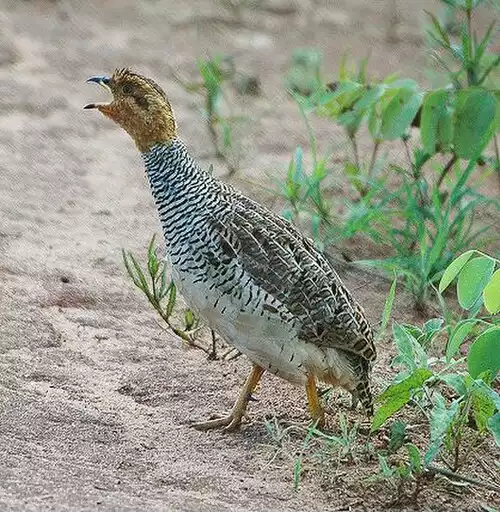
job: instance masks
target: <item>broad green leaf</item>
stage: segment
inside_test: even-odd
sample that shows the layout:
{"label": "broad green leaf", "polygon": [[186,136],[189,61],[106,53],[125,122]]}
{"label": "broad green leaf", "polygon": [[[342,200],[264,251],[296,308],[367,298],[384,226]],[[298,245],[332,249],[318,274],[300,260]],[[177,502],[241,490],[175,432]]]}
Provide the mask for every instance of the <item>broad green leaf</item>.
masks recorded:
{"label": "broad green leaf", "polygon": [[447,409],[445,400],[439,393],[435,393],[435,403],[431,413],[430,426],[430,445],[424,457],[424,463],[427,468],[439,452],[447,431],[451,424],[458,410],[459,404],[458,400],[453,401],[449,409]]}
{"label": "broad green leaf", "polygon": [[418,474],[421,473],[422,469],[421,455],[419,450],[413,443],[409,443],[406,445],[408,452],[412,471]]}
{"label": "broad green leaf", "polygon": [[456,155],[460,158],[470,160],[478,158],[493,135],[495,118],[497,105],[495,96],[487,90],[479,88],[471,88],[463,90],[457,92],[457,96],[454,125],[453,141]]}
{"label": "broad green leaf", "polygon": [[395,453],[398,449],[402,447],[405,441],[406,435],[406,423],[399,420],[394,420],[391,426],[388,448],[389,453]]}
{"label": "broad green leaf", "polygon": [[451,373],[449,374],[444,374],[439,376],[439,379],[446,383],[449,386],[459,395],[462,396],[467,393],[467,388],[464,377],[462,375],[455,373]]}
{"label": "broad green leaf", "polygon": [[440,331],[442,326],[444,322],[444,318],[433,318],[427,321],[426,321],[423,327],[423,329],[426,339],[428,340],[434,337],[434,335]]}
{"label": "broad green leaf", "polygon": [[500,413],[498,412],[488,420],[488,428],[492,434],[495,440],[496,444],[500,447]]}
{"label": "broad green leaf", "polygon": [[500,327],[495,326],[485,331],[474,341],[469,350],[467,360],[469,373],[474,378],[486,371],[491,371],[494,377],[500,369]]}
{"label": "broad green leaf", "polygon": [[475,252],[474,250],[469,250],[458,257],[447,267],[441,278],[439,285],[439,292],[442,293],[451,283],[459,273],[463,267],[469,260]]}
{"label": "broad green leaf", "polygon": [[382,114],[381,137],[386,140],[392,140],[400,138],[405,134],[416,115],[422,103],[423,93],[414,91],[409,89],[400,89],[398,93],[394,96]]}
{"label": "broad green leaf", "polygon": [[420,127],[422,144],[426,152],[431,155],[435,153],[438,149],[445,149],[451,141],[452,137],[452,112],[448,105],[448,101],[453,93],[449,90],[441,89],[429,93],[426,95],[423,103]]}
{"label": "broad green leaf", "polygon": [[483,291],[483,298],[485,307],[490,314],[497,314],[500,310],[500,268],[494,272],[489,282],[486,286]]}
{"label": "broad green leaf", "polygon": [[472,407],[476,424],[478,428],[479,432],[483,432],[487,429],[488,421],[492,417],[496,410],[495,404],[487,392],[482,388],[474,385],[472,392]]}
{"label": "broad green leaf", "polygon": [[480,298],[484,289],[492,276],[495,264],[494,260],[488,257],[480,256],[467,262],[461,270],[458,277],[457,288],[458,300],[462,308],[467,310],[472,308]]}
{"label": "broad green leaf", "polygon": [[395,343],[398,351],[398,355],[393,362],[402,364],[411,370],[414,370],[417,366],[414,353],[414,346],[417,342],[411,334],[399,324],[395,323],[392,328]]}
{"label": "broad green leaf", "polygon": [[455,355],[458,351],[461,345],[474,326],[477,322],[477,320],[473,319],[471,320],[467,320],[459,323],[455,328],[449,339],[446,349],[446,358],[449,362]]}
{"label": "broad green leaf", "polygon": [[385,478],[389,478],[393,476],[394,470],[389,466],[387,461],[387,457],[385,457],[380,454],[378,454],[379,464],[381,471],[382,477],[383,475]]}
{"label": "broad green leaf", "polygon": [[423,368],[417,368],[411,375],[399,383],[391,385],[375,400],[381,403],[374,416],[372,423],[371,432],[375,431],[381,427],[385,422],[389,418],[403,407],[410,400],[413,390],[421,388],[425,381],[432,376],[432,372]]}

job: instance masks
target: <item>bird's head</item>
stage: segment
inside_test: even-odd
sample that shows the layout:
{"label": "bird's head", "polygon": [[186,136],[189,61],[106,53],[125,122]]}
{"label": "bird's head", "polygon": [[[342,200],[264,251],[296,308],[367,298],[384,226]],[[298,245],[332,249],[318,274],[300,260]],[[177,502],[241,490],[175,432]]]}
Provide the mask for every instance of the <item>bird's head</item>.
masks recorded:
{"label": "bird's head", "polygon": [[92,76],[86,81],[98,83],[112,94],[112,100],[108,103],[91,103],[86,105],[84,109],[97,109],[122,127],[134,140],[140,152],[147,152],[153,145],[163,142],[169,142],[176,138],[177,134],[175,118],[170,104],[164,92],[154,81],[128,69],[117,69],[111,77],[105,76]]}

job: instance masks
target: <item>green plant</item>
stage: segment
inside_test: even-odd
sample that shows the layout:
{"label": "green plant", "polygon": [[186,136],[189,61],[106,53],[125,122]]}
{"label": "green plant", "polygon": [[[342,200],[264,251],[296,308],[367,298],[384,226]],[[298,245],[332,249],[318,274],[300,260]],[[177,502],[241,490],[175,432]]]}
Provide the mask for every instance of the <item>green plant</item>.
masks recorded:
{"label": "green plant", "polygon": [[214,343],[211,350],[197,343],[196,338],[200,327],[199,320],[190,309],[185,309],[183,313],[184,327],[179,327],[173,323],[172,318],[177,300],[177,294],[175,284],[167,278],[167,268],[164,260],[158,258],[155,242],[155,236],[153,236],[148,247],[146,269],[144,270],[134,255],[129,251],[122,250],[123,261],[127,272],[136,287],[141,290],[151,305],[173,333],[178,336],[190,346],[200,349],[207,353],[212,358],[216,357]]}
{"label": "green plant", "polygon": [[[379,467],[379,474],[369,479],[373,482],[382,481],[389,483],[395,493],[395,499],[392,504],[397,505],[405,501],[416,504],[420,493],[426,480],[429,476],[424,467],[421,452],[418,447],[411,443],[403,444],[406,449],[406,457],[400,459],[395,463],[389,462],[388,457],[378,453]],[[412,492],[408,496],[408,490],[413,486]]]}
{"label": "green plant", "polygon": [[196,63],[200,77],[200,81],[196,83],[189,83],[179,78],[172,69],[173,74],[188,92],[201,94],[204,98],[203,113],[209,135],[213,145],[216,157],[225,161],[231,175],[238,167],[239,153],[233,132],[235,123],[245,120],[243,116],[233,115],[224,115],[223,110],[223,103],[228,109],[229,105],[225,91],[225,86],[234,79],[236,74],[236,69],[233,57],[219,54],[207,59],[198,58]]}
{"label": "green plant", "polygon": [[[499,260],[477,251],[467,251],[452,262],[442,275],[439,288],[442,293],[456,278],[459,302],[468,316],[453,324],[438,318],[428,320],[421,328],[411,325],[393,324],[393,333],[397,354],[392,363],[401,369],[392,382],[376,400],[379,405],[372,420],[372,432],[376,432],[392,417],[403,410],[415,410],[427,425],[428,431],[420,430],[417,443],[410,442],[411,435],[404,420],[393,421],[387,450],[379,450],[379,473],[371,481],[384,481],[393,489],[397,504],[406,499],[415,502],[425,482],[437,474],[498,490],[496,484],[476,480],[457,473],[467,462],[471,454],[490,434],[500,447],[500,398],[493,385],[500,371],[500,329],[496,315],[500,310],[500,269],[494,270],[500,264]],[[428,352],[434,340],[448,336],[445,352],[431,357]],[[475,338],[468,350],[465,369],[459,349],[469,335],[474,333]],[[386,306],[385,319],[390,313],[390,307]],[[486,316],[478,316],[484,306]],[[402,447],[406,448],[404,454],[399,453]],[[392,305],[393,297],[387,302]]]}
{"label": "green plant", "polygon": [[[477,251],[468,251],[456,259],[448,266],[441,279],[440,290],[444,291],[456,277],[459,301],[468,314],[467,318],[454,324],[448,324],[442,319],[430,319],[421,329],[416,326],[393,324],[393,335],[398,354],[392,363],[402,368],[392,383],[375,401],[380,404],[375,413],[372,424],[372,431],[376,431],[391,417],[408,405],[417,406],[429,424],[429,444],[423,455],[423,468],[427,470],[438,457],[453,472],[461,468],[472,451],[489,432],[500,446],[500,398],[492,385],[500,370],[500,328],[495,314],[500,311],[500,288],[498,284],[500,269],[494,271],[500,261]],[[445,352],[437,357],[430,357],[426,351],[433,339],[444,334],[449,335]],[[463,359],[459,355],[459,349],[474,328],[478,331],[475,339],[469,348],[466,360],[467,370],[463,369]],[[488,315],[481,317],[477,316],[484,305]],[[452,391],[453,399],[446,399],[443,393]]]}
{"label": "green plant", "polygon": [[351,424],[345,414],[341,412],[338,415],[339,430],[338,434],[329,433],[318,429],[316,424],[310,425],[306,432],[302,442],[302,446],[298,454],[294,459],[293,474],[294,488],[298,489],[303,471],[304,463],[304,459],[306,455],[319,461],[324,463],[334,461],[338,465],[342,462],[348,461],[355,464],[359,455],[365,455],[372,452],[372,448],[370,444],[360,442],[359,428],[360,428],[359,422],[356,421]]}
{"label": "green plant", "polygon": [[[500,97],[497,90],[491,90],[489,78],[500,68],[500,57],[491,58],[488,49],[496,26],[494,21],[479,41],[472,27],[473,12],[482,1],[450,0],[449,4],[464,12],[459,40],[455,42],[437,18],[428,12],[431,23],[428,30],[438,55],[447,55],[454,65],[446,67],[448,84],[430,91],[423,91],[415,81],[389,76],[379,81],[367,77],[365,60],[356,70],[349,68],[344,60],[340,66],[339,80],[321,88],[316,87],[298,100],[302,115],[310,111],[332,120],[343,128],[352,148],[352,154],[343,164],[344,175],[356,196],[354,200],[347,199],[343,223],[336,219],[326,183],[329,169],[324,161],[315,164],[310,175],[301,172],[302,152],[296,156],[289,169],[284,197],[291,206],[286,213],[289,218],[296,218],[302,210],[312,218],[313,234],[324,246],[361,234],[369,236],[375,243],[390,244],[395,254],[387,258],[362,262],[390,272],[397,272],[415,297],[417,308],[423,312],[444,270],[457,254],[473,244],[478,246],[484,238],[480,238],[487,228],[476,227],[474,221],[478,207],[490,204],[498,208],[498,200],[484,198],[471,184],[474,175],[486,165],[498,170],[500,164],[495,134],[499,127]],[[407,159],[407,166],[391,164],[382,149],[388,142],[401,140]],[[372,151],[365,162],[360,154],[357,140],[362,127],[368,129],[373,141]],[[495,145],[496,159],[482,155],[492,140]],[[410,150],[409,137],[417,137],[414,150]],[[315,141],[313,136],[311,145],[316,153]]]}
{"label": "green plant", "polygon": [[308,48],[294,50],[292,57],[290,68],[285,78],[285,84],[287,89],[292,92],[300,94],[304,96],[309,96],[318,90],[322,85],[320,74],[322,59],[322,53],[316,50]]}

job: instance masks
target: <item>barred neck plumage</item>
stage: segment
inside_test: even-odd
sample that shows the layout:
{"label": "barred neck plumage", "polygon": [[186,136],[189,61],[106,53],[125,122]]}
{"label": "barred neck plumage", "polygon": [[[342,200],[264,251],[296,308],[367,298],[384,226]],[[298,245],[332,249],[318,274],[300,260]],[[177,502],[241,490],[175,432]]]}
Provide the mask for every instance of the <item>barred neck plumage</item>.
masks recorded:
{"label": "barred neck plumage", "polygon": [[155,198],[159,195],[164,198],[171,195],[176,196],[186,190],[185,187],[196,183],[212,181],[211,177],[207,172],[202,170],[194,159],[190,155],[184,143],[180,139],[175,139],[168,143],[159,143],[151,147],[150,150],[142,154],[150,184]]}
{"label": "barred neck plumage", "polygon": [[213,191],[217,188],[216,180],[208,173],[200,168],[196,161],[192,158],[183,142],[175,138],[172,142],[156,144],[147,152],[142,153],[149,181],[158,211],[167,243],[172,244],[178,239],[179,232],[189,228],[190,223],[200,218],[214,199]]}

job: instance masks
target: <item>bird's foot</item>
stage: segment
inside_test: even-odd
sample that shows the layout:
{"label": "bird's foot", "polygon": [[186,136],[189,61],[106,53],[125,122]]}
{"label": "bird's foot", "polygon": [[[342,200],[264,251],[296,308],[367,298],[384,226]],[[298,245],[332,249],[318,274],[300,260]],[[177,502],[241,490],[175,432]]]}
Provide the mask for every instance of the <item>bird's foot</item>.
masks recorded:
{"label": "bird's foot", "polygon": [[207,420],[208,421],[198,422],[191,425],[194,429],[205,431],[215,429],[223,428],[225,431],[230,432],[237,430],[240,426],[244,415],[232,412],[225,416]]}

